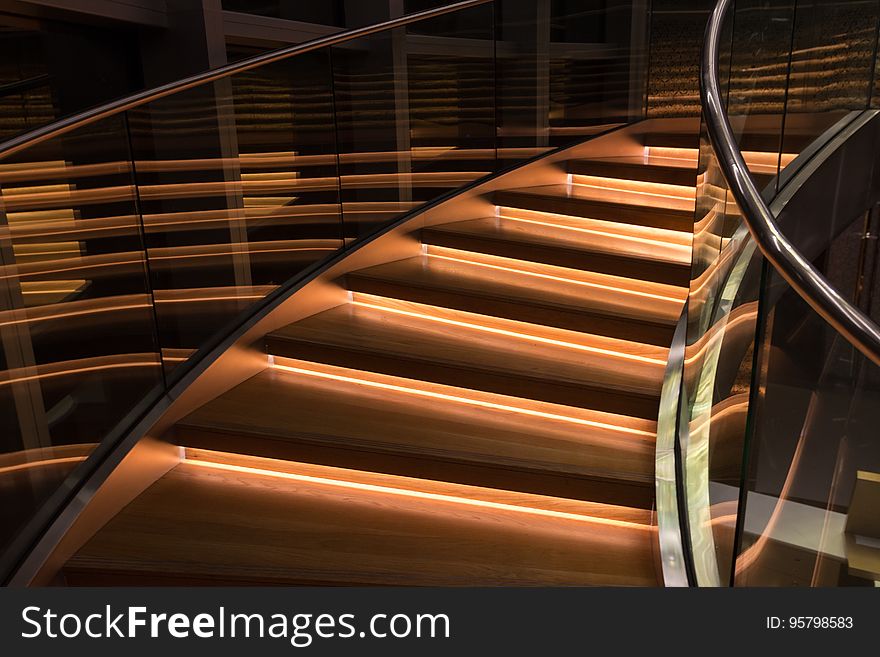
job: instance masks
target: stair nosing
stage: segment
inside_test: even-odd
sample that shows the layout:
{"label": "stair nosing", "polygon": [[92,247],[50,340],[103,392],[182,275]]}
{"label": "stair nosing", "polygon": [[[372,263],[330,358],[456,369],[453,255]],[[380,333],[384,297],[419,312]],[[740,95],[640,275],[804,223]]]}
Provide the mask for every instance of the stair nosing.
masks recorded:
{"label": "stair nosing", "polygon": [[[556,201],[588,207],[589,206],[602,208],[622,210],[628,212],[644,213],[652,215],[666,216],[689,220],[693,220],[694,211],[689,209],[664,208],[655,206],[634,204],[585,198],[568,195],[562,196],[528,190],[540,188],[525,188],[513,190],[500,190],[493,192],[493,200],[498,205],[506,207],[519,207],[505,203],[497,202],[499,198],[510,196],[517,198],[535,199],[542,201]],[[638,222],[621,219],[596,219],[602,221],[609,221],[622,223],[645,225]]]}
{"label": "stair nosing", "polygon": [[[292,337],[271,333],[265,337],[266,343],[274,342],[317,346],[362,355],[429,365],[434,364],[445,368],[484,374],[494,374],[540,385],[551,385],[575,391],[580,390],[602,393],[606,391],[625,400],[637,401],[652,406],[659,403],[660,394],[659,389],[654,392],[642,391],[621,386],[584,381],[580,382],[569,379],[555,380],[546,376],[540,376],[508,369],[495,369],[483,364],[428,357],[417,353],[407,353],[371,350],[332,342],[298,337]],[[576,408],[581,408],[620,415],[625,414],[595,406],[572,406]],[[569,406],[573,405],[551,400],[528,397],[532,400]],[[484,392],[512,397],[517,397],[509,393],[479,388]],[[649,418],[636,415],[629,416],[649,420],[656,419],[653,413]],[[286,354],[272,354],[287,358]],[[325,362],[321,358],[315,362]],[[392,376],[400,376],[395,374],[388,374]]]}
{"label": "stair nosing", "polygon": [[[481,217],[421,228],[423,235],[454,235],[475,240],[489,241],[500,244],[519,245],[527,245],[532,244],[538,247],[586,256],[599,256],[617,259],[628,262],[649,264],[659,266],[667,266],[671,269],[691,271],[690,263],[679,262],[610,251],[594,249],[579,249],[569,245],[555,245],[548,242],[530,242],[525,239],[518,239],[490,234],[491,233],[476,234],[455,230],[454,226],[458,224],[489,219],[494,219],[494,217]],[[614,274],[605,274],[633,280],[650,280],[648,279],[630,277]],[[592,272],[603,274],[604,272],[587,269],[579,269],[583,271]],[[551,263],[543,263],[557,267]]]}
{"label": "stair nosing", "polygon": [[[426,291],[438,290],[448,293],[453,293],[475,299],[488,298],[500,299],[506,302],[520,302],[520,305],[525,305],[563,312],[568,312],[574,315],[581,315],[615,321],[635,323],[660,330],[669,330],[675,326],[677,320],[671,320],[667,323],[657,322],[608,313],[567,306],[553,305],[537,301],[524,303],[520,300],[510,296],[497,294],[489,295],[470,290],[458,290],[448,286],[434,286],[412,281],[401,281],[388,277],[371,275],[358,271],[346,273],[346,280],[366,279],[372,281],[376,281],[414,288]],[[654,345],[658,346],[669,346],[667,345]]]}
{"label": "stair nosing", "polygon": [[[645,182],[686,186],[697,185],[697,165],[683,167],[667,164],[644,162],[645,163],[579,159],[569,161],[568,172],[574,175],[589,175],[626,180],[633,180]],[[613,168],[621,168],[632,175],[612,175]],[[596,167],[597,171],[589,171],[591,167]],[[639,172],[643,172],[640,177]]]}
{"label": "stair nosing", "polygon": [[[246,435],[282,444],[298,444],[342,450],[396,456],[405,459],[414,459],[514,473],[520,473],[565,479],[572,477],[598,482],[605,482],[640,487],[649,487],[653,485],[653,479],[650,475],[638,480],[633,473],[601,471],[586,471],[573,468],[565,469],[565,464],[545,462],[546,468],[535,467],[536,460],[521,461],[507,457],[492,456],[494,460],[471,458],[464,452],[443,452],[435,449],[417,450],[409,445],[401,444],[375,443],[359,439],[345,438],[344,444],[335,436],[301,432],[286,435],[255,429],[249,426],[227,426],[188,421],[184,418],[175,424],[173,430],[176,441],[181,442],[177,432],[191,430],[234,436]],[[479,482],[466,485],[480,486]]]}

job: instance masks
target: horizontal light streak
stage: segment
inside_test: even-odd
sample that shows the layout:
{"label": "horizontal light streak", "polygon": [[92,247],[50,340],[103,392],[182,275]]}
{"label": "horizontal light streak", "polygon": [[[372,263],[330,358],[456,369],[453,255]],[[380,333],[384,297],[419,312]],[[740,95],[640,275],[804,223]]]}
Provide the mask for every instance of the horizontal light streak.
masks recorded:
{"label": "horizontal light streak", "polygon": [[251,180],[244,178],[238,180],[156,184],[133,186],[120,186],[86,189],[61,189],[43,190],[39,188],[4,188],[0,193],[9,212],[86,205],[127,201],[133,202],[136,190],[142,200],[188,199],[232,194],[249,195],[287,192],[292,193],[333,191],[341,184],[343,188],[357,189],[394,187],[404,185],[427,187],[444,186],[466,183],[486,175],[486,171],[463,171],[459,172],[406,172],[333,176],[276,180]]}
{"label": "horizontal light streak", "polygon": [[697,188],[685,186],[639,181],[613,179],[579,174],[572,174],[571,179],[572,184],[584,188],[626,194],[632,194],[647,197],[680,201],[694,202]]}
{"label": "horizontal light streak", "polygon": [[[85,363],[91,359],[85,359],[81,361],[71,361],[67,363],[55,363],[51,365],[58,370],[0,380],[0,386],[16,384],[64,376],[83,374],[92,372],[119,369],[128,369],[136,367],[159,367],[160,363],[157,356],[156,360],[150,360],[97,363],[93,365],[77,365],[77,363]],[[101,361],[97,357],[94,361]],[[70,364],[67,368],[62,366]],[[34,368],[39,369],[40,365]]]}
{"label": "horizontal light streak", "polygon": [[[474,406],[491,410],[503,411],[537,418],[560,421],[585,426],[653,438],[655,434],[651,432],[598,421],[584,419],[561,414],[534,410],[506,404],[453,394],[372,380],[315,369],[286,365],[281,362],[290,360],[269,355],[269,360],[271,368],[312,377],[358,385],[437,400]],[[465,389],[457,389],[465,393]]]}
{"label": "horizontal light streak", "polygon": [[613,292],[678,303],[683,302],[683,297],[673,297],[594,282],[568,278],[545,273],[528,271],[511,267],[472,260],[467,258],[444,255],[437,251],[436,247],[428,247],[428,257],[491,269],[520,275],[531,276],[563,283],[579,285]]}
{"label": "horizontal light streak", "polygon": [[[777,164],[781,161],[781,165],[785,167],[797,157],[798,153],[779,153],[767,151],[742,151],[743,158],[750,170],[775,173]],[[696,166],[699,156],[699,148],[654,147],[645,147],[645,158],[658,158],[688,162]]]}
{"label": "horizontal light streak", "polygon": [[672,160],[680,162],[686,162],[691,166],[696,167],[697,165],[699,150],[694,148],[660,147],[656,146],[645,146],[644,153],[645,162],[654,159]]}
{"label": "horizontal light streak", "polygon": [[[64,309],[72,305],[85,305],[86,302],[81,301],[67,302],[63,304],[56,304],[48,307],[50,312],[41,316],[36,314],[34,309],[29,309],[25,318],[4,321],[0,321],[0,327],[34,323],[62,319],[69,319],[81,316],[129,310],[145,310],[151,308],[151,304],[146,299],[139,303],[121,303],[117,305],[108,304],[103,306],[91,305],[93,306],[73,309]],[[15,311],[0,312],[0,318],[12,313],[21,314]]]}
{"label": "horizontal light streak", "polygon": [[185,457],[181,462],[193,466],[213,470],[256,475],[315,485],[404,497],[428,501],[454,504],[499,511],[608,526],[653,531],[650,526],[623,520],[610,519],[542,508],[523,506],[474,498],[375,484],[289,472],[279,471],[212,461],[206,461]]}
{"label": "horizontal light streak", "polygon": [[[128,257],[133,259],[110,260],[102,256],[86,256],[78,258],[70,258],[68,266],[58,267],[55,261],[35,263],[29,263],[18,266],[7,265],[0,268],[0,272],[12,272],[0,274],[0,279],[5,280],[32,275],[39,275],[58,274],[88,269],[108,268],[135,265],[142,266],[144,262],[143,253],[130,253],[108,254],[112,256]],[[56,265],[54,269],[42,268],[46,265]]]}
{"label": "horizontal light streak", "polygon": [[[266,286],[266,292],[255,291],[235,293],[234,288],[223,288],[217,291],[206,289],[163,291],[157,290],[154,294],[155,304],[225,301],[248,300],[258,300],[263,298],[277,286]],[[164,296],[172,292],[175,296]],[[190,293],[194,296],[186,296]]]}
{"label": "horizontal light streak", "polygon": [[519,339],[588,352],[605,356],[658,365],[666,365],[665,360],[636,355],[593,346],[550,338],[533,334],[519,332],[460,320],[456,320],[426,313],[422,313],[358,300],[362,295],[356,295],[351,302],[353,305],[448,325]]}
{"label": "horizontal light streak", "polygon": [[516,215],[515,213],[511,213],[507,208],[499,207],[498,211],[498,215],[501,219],[526,223],[559,229],[606,237],[616,240],[631,242],[643,245],[675,248],[684,246],[674,242],[657,239],[607,231],[591,228],[572,226],[534,219]]}
{"label": "horizontal light streak", "polygon": [[55,459],[48,459],[37,461],[27,462],[10,466],[0,467],[0,475],[28,470],[30,469],[54,465],[74,463],[79,463],[86,460],[87,456],[74,456],[70,457],[63,457]]}

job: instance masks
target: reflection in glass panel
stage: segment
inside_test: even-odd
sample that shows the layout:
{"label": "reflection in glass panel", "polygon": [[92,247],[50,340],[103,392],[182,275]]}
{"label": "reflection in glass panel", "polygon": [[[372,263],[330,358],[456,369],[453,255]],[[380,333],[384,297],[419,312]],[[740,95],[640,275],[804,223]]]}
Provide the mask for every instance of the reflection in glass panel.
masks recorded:
{"label": "reflection in glass panel", "polygon": [[4,507],[0,545],[4,544],[65,477],[162,380],[151,298],[148,290],[140,224],[129,162],[128,142],[122,118],[114,116],[0,161],[0,256],[2,260],[0,295],[0,341],[3,347],[0,377],[0,416],[9,423],[0,434],[0,485],[16,504]]}
{"label": "reflection in glass panel", "polygon": [[799,152],[844,114],[846,110],[858,110],[868,107],[873,75],[877,29],[880,8],[876,3],[857,0],[829,0],[822,2],[798,2],[796,7],[792,48],[790,80],[786,110],[789,115],[786,121],[783,149],[787,152]]}
{"label": "reflection in glass panel", "polygon": [[131,111],[132,140],[165,368],[169,369],[183,361],[241,311],[304,268],[333,254],[341,246],[328,56],[325,51],[288,60],[156,101]]}
{"label": "reflection in glass panel", "polygon": [[549,28],[549,128],[551,145],[562,145],[591,134],[601,127],[631,121],[644,116],[648,33],[648,3],[621,0],[584,2],[580,0],[553,0],[550,4]]}
{"label": "reflection in glass panel", "polygon": [[410,143],[413,199],[417,201],[428,200],[448,190],[464,185],[495,170],[495,114],[494,55],[492,6],[485,6],[420,22],[408,27],[405,43],[406,52]]}
{"label": "reflection in glass panel", "polygon": [[[647,90],[648,117],[696,117],[700,115],[699,81],[699,68],[701,40],[693,37],[704,32],[713,3],[705,0],[652,0],[650,4],[651,18],[650,34],[651,32],[650,57]],[[722,53],[721,62],[728,61]]]}
{"label": "reflection in glass panel", "polygon": [[[821,318],[774,272],[767,272],[761,300],[772,306],[761,326],[763,341],[759,354],[759,397],[751,412],[752,437],[740,553],[736,565],[736,584],[747,586],[872,586],[879,579],[874,542],[877,536],[876,487],[880,479],[880,444],[877,440],[877,427],[880,422],[880,369],[861,355]],[[814,262],[850,301],[876,316],[873,300],[877,296],[876,246],[864,236],[877,224],[876,212],[869,212],[853,221]]]}
{"label": "reflection in glass panel", "polygon": [[[717,585],[725,583],[724,562],[725,545],[730,544],[723,515],[729,513],[713,495],[711,461],[717,460],[716,423],[716,378],[727,331],[727,325],[743,272],[745,237],[743,231],[736,233],[739,217],[736,205],[729,200],[728,188],[706,134],[705,125],[701,124],[698,156],[699,162],[690,287],[688,299],[688,323],[682,386],[683,418],[682,447],[690,536],[695,574],[700,585]],[[730,75],[730,46],[732,38],[732,21],[728,20],[722,40],[722,51],[719,59],[721,84],[726,88]],[[732,557],[732,550],[727,556],[728,563]]]}
{"label": "reflection in glass panel", "polygon": [[365,235],[383,223],[451,189],[459,187],[494,170],[494,113],[492,7],[487,5],[424,21],[410,28],[399,28],[354,40],[332,48],[342,200],[347,240]]}
{"label": "reflection in glass panel", "polygon": [[[779,152],[782,135],[789,79],[786,73],[791,45],[795,8],[791,0],[741,0],[735,4],[732,20],[734,27],[729,63],[730,77],[728,88],[728,111],[738,144],[745,153],[752,177],[759,189],[764,189],[777,174],[780,166]],[[787,153],[781,157],[781,167],[787,165],[793,158],[793,154]]]}
{"label": "reflection in glass panel", "polygon": [[497,77],[499,158],[508,163],[584,138],[620,123],[644,116],[649,7],[645,2],[587,2],[568,0],[506,0],[497,6]]}

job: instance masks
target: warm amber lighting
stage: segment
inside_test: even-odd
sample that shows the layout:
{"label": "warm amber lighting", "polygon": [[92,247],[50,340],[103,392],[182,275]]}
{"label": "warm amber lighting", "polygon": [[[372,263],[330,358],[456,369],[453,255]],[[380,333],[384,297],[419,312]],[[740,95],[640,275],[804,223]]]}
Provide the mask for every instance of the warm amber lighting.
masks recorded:
{"label": "warm amber lighting", "polygon": [[[0,379],[0,386],[15,384],[63,376],[83,374],[90,372],[139,367],[156,367],[160,365],[156,354],[123,354],[121,355],[103,356],[14,369],[2,373],[10,378]],[[18,372],[38,370],[36,374],[18,375]]]}
{"label": "warm amber lighting", "polygon": [[623,179],[609,178],[579,174],[571,174],[570,179],[571,183],[579,195],[587,195],[591,198],[616,202],[637,204],[647,202],[654,206],[678,209],[693,209],[696,195],[696,188],[692,187]]}
{"label": "warm amber lighting", "polygon": [[25,194],[13,194],[7,189],[2,190],[2,195],[7,211],[17,211],[39,209],[47,209],[60,207],[65,208],[96,203],[106,203],[124,201],[131,201],[134,197],[134,187],[129,185],[111,187],[45,192],[36,192]]}
{"label": "warm amber lighting", "polygon": [[692,366],[704,357],[709,347],[715,340],[722,339],[728,334],[740,329],[743,324],[748,323],[744,328],[751,329],[757,318],[757,302],[749,302],[738,307],[710,326],[706,332],[695,342],[686,348],[684,361],[688,366]]}
{"label": "warm amber lighting", "polygon": [[343,187],[352,188],[362,188],[392,186],[400,184],[408,184],[418,186],[442,186],[456,184],[464,184],[487,174],[489,172],[469,171],[441,172],[418,172],[412,173],[404,172],[381,174],[357,174],[340,176],[340,180]]}
{"label": "warm amber lighting", "polygon": [[[742,155],[750,171],[757,173],[775,173],[780,164],[783,168],[789,164],[797,157],[797,153],[783,153],[780,157],[779,153],[759,151],[743,151]],[[700,149],[694,148],[652,147],[645,147],[645,158],[659,158],[687,162],[696,167]]]}
{"label": "warm amber lighting", "polygon": [[[536,342],[564,348],[579,350],[610,357],[658,365],[665,365],[666,361],[662,359],[657,359],[619,351],[537,335],[538,326],[532,325],[534,332],[526,333],[461,319],[454,319],[427,312],[417,312],[379,303],[373,303],[364,300],[372,295],[353,294],[351,303],[356,306],[364,307],[400,315],[448,325],[463,328],[519,339],[529,342]],[[479,315],[467,314],[470,318],[478,319]],[[429,312],[431,306],[422,306]],[[376,300],[382,297],[371,297]],[[461,312],[462,317],[467,316]]]}
{"label": "warm amber lighting", "polygon": [[[653,299],[678,303],[682,302],[687,291],[682,287],[682,294],[676,297],[623,287],[622,283],[630,279],[619,278],[621,285],[614,285],[581,279],[565,277],[554,274],[518,268],[492,262],[492,256],[456,250],[443,247],[427,246],[426,251],[428,257],[432,258],[527,276],[537,277],[542,279],[594,288],[621,294],[633,295]],[[530,269],[541,268],[547,272],[563,270],[561,268],[529,262]],[[510,259],[497,258],[497,261],[510,262]],[[645,287],[644,281],[632,281]],[[574,276],[576,272],[572,270],[570,275]]]}
{"label": "warm amber lighting", "polygon": [[573,184],[582,185],[612,191],[621,191],[677,199],[693,200],[696,193],[696,187],[689,185],[678,185],[674,184],[606,177],[582,174],[571,174],[571,180]]}
{"label": "warm amber lighting", "polygon": [[739,576],[757,562],[765,548],[772,539],[774,531],[781,521],[785,503],[789,498],[795,477],[798,472],[809,430],[816,425],[814,416],[818,412],[817,393],[813,391],[807,410],[807,415],[802,425],[804,427],[798,437],[798,441],[790,461],[788,471],[770,517],[761,533],[754,542],[737,557],[735,563],[735,575]]}
{"label": "warm amber lighting", "polygon": [[334,240],[316,240],[294,240],[267,242],[256,242],[198,245],[183,247],[166,247],[151,249],[149,254],[152,261],[195,258],[228,257],[236,255],[280,253],[302,251],[335,251],[338,247],[338,242]]}
{"label": "warm amber lighting", "polygon": [[195,349],[173,348],[163,348],[161,351],[162,362],[184,362],[196,351]]}
{"label": "warm amber lighting", "polygon": [[644,149],[644,158],[646,162],[653,161],[658,159],[676,161],[682,163],[687,163],[687,166],[696,167],[699,153],[699,149],[695,148],[664,147],[652,146],[646,146]]}
{"label": "warm amber lighting", "polygon": [[[29,263],[15,267],[5,266],[0,268],[0,272],[12,272],[0,274],[0,279],[18,278],[23,275],[38,274],[58,274],[80,270],[85,268],[90,269],[114,267],[129,265],[142,265],[143,257],[139,252],[129,253],[103,254],[99,255],[75,257],[63,260],[68,266],[52,269],[46,268],[45,265],[56,264],[55,261],[47,262]],[[132,258],[115,260],[113,258]]]}
{"label": "warm amber lighting", "polygon": [[[106,297],[94,299],[84,299],[28,309],[26,316],[22,317],[23,313],[16,311],[0,311],[0,327],[35,323],[48,320],[68,319],[81,316],[109,312],[144,309],[150,308],[149,297],[145,295],[127,295],[116,297]],[[15,318],[6,320],[7,317]]]}
{"label": "warm amber lighting", "polygon": [[[275,369],[317,378],[342,382],[381,390],[471,406],[575,424],[635,435],[654,438],[653,432],[570,415],[565,415],[560,412],[550,412],[513,405],[514,402],[529,402],[518,398],[499,395],[480,394],[475,391],[410,379],[380,375],[357,370],[327,366],[321,364],[270,355],[269,366]],[[543,406],[557,408],[572,412],[591,413],[587,410],[548,404]],[[493,399],[507,399],[509,403],[489,401],[490,396]],[[604,417],[612,415],[603,413]]]}
{"label": "warm amber lighting", "polygon": [[[272,470],[221,462],[200,460],[186,456],[182,462],[191,465],[208,469],[264,476],[298,482],[366,492],[408,497],[435,502],[447,503],[550,518],[641,530],[654,531],[650,525],[621,520],[605,518],[543,508],[523,506],[468,497],[383,485],[318,476],[295,472]],[[299,464],[287,461],[286,467],[296,468]],[[339,468],[331,471],[339,473]]]}
{"label": "warm amber lighting", "polygon": [[185,288],[173,290],[155,290],[154,295],[155,303],[185,303],[223,301],[250,300],[262,299],[278,286],[229,286],[214,288]]}
{"label": "warm amber lighting", "polygon": [[[691,233],[656,228],[557,214],[524,210],[502,206],[498,206],[496,212],[500,218],[507,220],[595,235],[633,243],[650,248],[660,247],[667,248],[679,247],[682,259],[686,253],[689,260],[690,252]],[[554,222],[553,218],[558,218],[559,222]]]}
{"label": "warm amber lighting", "polygon": [[88,457],[84,456],[72,456],[70,457],[64,457],[53,459],[48,459],[23,463],[4,467],[0,467],[0,475],[42,467],[54,465],[73,463],[78,463],[83,461]]}
{"label": "warm amber lighting", "polygon": [[24,295],[41,295],[45,294],[58,295],[69,295],[81,291],[85,286],[87,281],[80,279],[75,280],[26,281],[21,282],[21,293]]}

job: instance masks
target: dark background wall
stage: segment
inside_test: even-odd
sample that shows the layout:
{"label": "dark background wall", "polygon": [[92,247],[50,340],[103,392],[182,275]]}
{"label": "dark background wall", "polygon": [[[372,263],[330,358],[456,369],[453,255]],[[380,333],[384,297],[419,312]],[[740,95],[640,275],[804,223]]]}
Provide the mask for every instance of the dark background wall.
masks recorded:
{"label": "dark background wall", "polygon": [[700,111],[698,81],[700,52],[703,34],[711,10],[715,4],[715,0],[652,0],[651,34],[648,83],[648,115],[653,117],[676,116],[698,116]]}
{"label": "dark background wall", "polygon": [[[0,140],[56,119],[133,92],[227,63],[240,57],[408,13],[446,4],[447,0],[73,0],[63,9],[57,0],[0,0]],[[649,68],[647,90],[649,116],[695,115],[699,112],[697,82],[698,54],[704,26],[714,0],[652,0],[651,49],[642,59]],[[630,29],[650,1],[596,0],[551,0],[551,41],[570,43],[615,43],[627,50],[631,47]],[[634,73],[616,69],[600,82],[608,94],[615,81],[625,84]],[[563,90],[566,95],[577,94],[577,66],[562,73],[573,81]],[[611,55],[628,62],[637,60],[622,52]],[[629,99],[618,113],[630,112],[634,102]]]}

